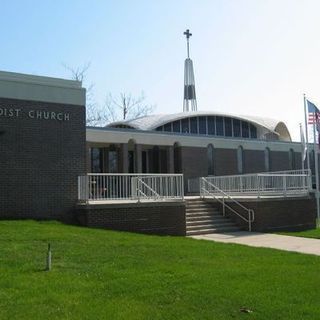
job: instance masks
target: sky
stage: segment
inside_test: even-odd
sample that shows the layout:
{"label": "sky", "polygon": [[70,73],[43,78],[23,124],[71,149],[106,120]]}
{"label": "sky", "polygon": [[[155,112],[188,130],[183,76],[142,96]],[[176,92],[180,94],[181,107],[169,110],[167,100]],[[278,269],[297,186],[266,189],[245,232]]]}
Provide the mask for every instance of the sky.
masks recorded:
{"label": "sky", "polygon": [[1,35],[0,70],[70,79],[71,75],[64,65],[76,68],[91,63],[83,86],[93,85],[93,95],[97,105],[102,106],[110,92],[114,97],[123,92],[138,96],[144,91],[147,103],[156,106],[155,113],[170,113],[183,111],[183,71],[186,54],[186,41],[183,33],[188,27],[193,35],[190,40],[190,53],[194,66],[198,109],[275,118],[286,123],[294,140],[299,141],[299,123],[304,123],[303,94],[320,107],[320,0],[231,0],[163,1],[50,0],[1,0],[1,14],[0,25]]}

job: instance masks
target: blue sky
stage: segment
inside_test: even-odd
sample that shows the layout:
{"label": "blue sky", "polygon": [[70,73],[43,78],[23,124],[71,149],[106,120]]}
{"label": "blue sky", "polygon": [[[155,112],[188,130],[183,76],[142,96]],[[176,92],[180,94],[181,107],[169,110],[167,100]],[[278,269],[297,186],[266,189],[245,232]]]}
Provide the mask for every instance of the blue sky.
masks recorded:
{"label": "blue sky", "polygon": [[316,103],[320,104],[320,24],[319,20],[320,0],[250,0],[148,1],[110,1],[86,0],[28,1],[2,0],[0,25],[1,35],[0,70],[68,78],[70,74],[62,64],[78,67],[88,62],[92,63],[85,84],[94,83],[94,95],[98,104],[103,105],[106,96],[110,93],[117,95],[121,92],[129,92],[137,96],[143,90],[148,102],[157,106],[156,113],[182,112],[183,65],[186,53],[183,31],[188,27],[193,34],[191,41],[191,57],[194,62],[198,110],[212,110],[277,118],[286,122],[295,140],[299,139],[299,122],[304,122],[302,98],[304,92]]}

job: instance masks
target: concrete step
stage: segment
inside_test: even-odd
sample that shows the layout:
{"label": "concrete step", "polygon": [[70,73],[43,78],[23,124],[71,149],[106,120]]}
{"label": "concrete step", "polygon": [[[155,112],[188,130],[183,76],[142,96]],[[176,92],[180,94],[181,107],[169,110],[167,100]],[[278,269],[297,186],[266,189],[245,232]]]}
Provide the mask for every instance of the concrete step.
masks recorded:
{"label": "concrete step", "polygon": [[196,235],[200,235],[214,233],[234,232],[242,230],[239,227],[235,226],[232,227],[212,228],[197,230],[187,231],[187,236]]}
{"label": "concrete step", "polygon": [[195,215],[199,214],[197,215],[206,214],[218,214],[222,215],[221,211],[217,210],[206,210],[201,209],[197,210],[193,210],[191,211],[186,210],[186,215]]}
{"label": "concrete step", "polygon": [[187,216],[186,219],[187,222],[198,221],[208,220],[213,221],[219,220],[223,219],[221,215],[220,214],[217,214],[213,215],[197,215]]}
{"label": "concrete step", "polygon": [[195,225],[189,226],[188,224],[186,229],[188,233],[188,231],[199,230],[204,230],[212,228],[217,229],[225,228],[230,227],[234,227],[238,228],[234,223],[230,222],[226,222],[222,223],[208,223],[199,225]]}
{"label": "concrete step", "polygon": [[222,214],[217,210],[206,211],[200,210],[202,211],[186,211],[186,216],[194,216],[211,215],[218,215],[222,216]]}
{"label": "concrete step", "polygon": [[196,210],[200,210],[198,209],[202,210],[200,209],[205,210],[218,210],[218,208],[217,207],[207,206],[186,206],[186,210],[191,210],[189,211]]}
{"label": "concrete step", "polygon": [[199,206],[212,207],[212,204],[203,202],[199,202],[199,203],[194,202],[192,203],[186,203],[186,207],[195,207]]}
{"label": "concrete step", "polygon": [[190,226],[200,225],[209,224],[215,224],[224,223],[229,220],[224,219],[224,218],[217,217],[215,218],[211,218],[193,219],[188,219],[186,223],[187,227]]}

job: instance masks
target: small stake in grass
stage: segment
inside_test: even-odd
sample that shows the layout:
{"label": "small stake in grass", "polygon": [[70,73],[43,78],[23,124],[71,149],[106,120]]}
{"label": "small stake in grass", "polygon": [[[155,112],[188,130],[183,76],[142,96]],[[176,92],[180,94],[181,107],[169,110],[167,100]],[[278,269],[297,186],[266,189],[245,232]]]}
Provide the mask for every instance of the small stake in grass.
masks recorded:
{"label": "small stake in grass", "polygon": [[51,247],[50,243],[48,243],[48,247],[47,258],[47,264],[46,271],[50,271],[51,269]]}

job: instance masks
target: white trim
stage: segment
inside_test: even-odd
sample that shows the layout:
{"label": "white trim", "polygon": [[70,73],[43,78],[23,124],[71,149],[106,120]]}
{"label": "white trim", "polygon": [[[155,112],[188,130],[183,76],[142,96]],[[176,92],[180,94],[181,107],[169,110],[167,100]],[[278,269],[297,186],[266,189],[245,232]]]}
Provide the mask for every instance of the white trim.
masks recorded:
{"label": "white trim", "polygon": [[263,151],[266,147],[269,147],[270,151],[287,151],[291,148],[296,152],[301,152],[301,147],[300,143],[291,142],[254,140],[247,139],[215,137],[177,134],[167,134],[155,131],[155,133],[150,132],[136,131],[132,130],[124,131],[112,129],[111,130],[98,128],[87,128],[86,133],[86,138],[88,143],[127,143],[130,139],[134,139],[137,144],[165,146],[173,146],[175,142],[179,142],[180,146],[191,147],[197,147],[206,148],[209,143],[213,144],[216,149],[237,149],[240,144],[244,150],[259,150]]}

